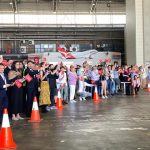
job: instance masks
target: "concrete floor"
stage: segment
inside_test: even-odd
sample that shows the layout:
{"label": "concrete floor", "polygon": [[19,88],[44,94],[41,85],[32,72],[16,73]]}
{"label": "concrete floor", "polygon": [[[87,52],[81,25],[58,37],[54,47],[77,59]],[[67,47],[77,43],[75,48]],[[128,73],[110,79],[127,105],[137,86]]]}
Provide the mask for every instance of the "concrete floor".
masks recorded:
{"label": "concrete floor", "polygon": [[17,144],[17,150],[150,150],[150,94],[146,92],[142,92],[142,94],[134,97],[132,96],[119,95],[112,98],[99,104],[98,103],[94,103],[90,100],[83,102],[79,102],[75,104],[70,104],[66,106],[63,110],[54,110],[46,114],[42,115],[43,121],[39,124],[32,124],[27,122],[27,120],[14,122],[12,123],[13,133],[14,138]]}

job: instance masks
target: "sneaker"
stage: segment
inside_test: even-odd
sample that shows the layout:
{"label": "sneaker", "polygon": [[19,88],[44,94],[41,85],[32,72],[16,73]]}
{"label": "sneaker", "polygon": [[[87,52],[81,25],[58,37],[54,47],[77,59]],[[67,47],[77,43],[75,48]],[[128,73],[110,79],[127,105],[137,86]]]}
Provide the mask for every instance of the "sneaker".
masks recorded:
{"label": "sneaker", "polygon": [[19,120],[24,120],[24,118],[23,118],[19,116],[20,117],[15,117]]}
{"label": "sneaker", "polygon": [[83,98],[79,97],[79,100],[82,101],[82,99]]}
{"label": "sneaker", "polygon": [[109,99],[107,98],[109,97],[105,96],[106,99]]}
{"label": "sneaker", "polygon": [[84,97],[81,98],[85,101],[86,101],[86,98]]}
{"label": "sneaker", "polygon": [[18,118],[14,117],[12,117],[12,120],[16,121],[20,120]]}
{"label": "sneaker", "polygon": [[102,99],[105,99],[104,95],[103,97],[102,95]]}
{"label": "sneaker", "polygon": [[62,102],[63,106],[64,105],[68,104],[64,99]]}
{"label": "sneaker", "polygon": [[64,100],[64,104],[68,104],[68,102]]}
{"label": "sneaker", "polygon": [[49,109],[54,110],[58,109],[57,108],[56,106],[53,106]]}
{"label": "sneaker", "polygon": [[76,101],[74,100],[70,100],[71,103],[76,103]]}
{"label": "sneaker", "polygon": [[77,103],[75,102],[77,101],[73,100],[74,103]]}
{"label": "sneaker", "polygon": [[52,109],[48,106],[46,106],[46,110],[49,111]]}

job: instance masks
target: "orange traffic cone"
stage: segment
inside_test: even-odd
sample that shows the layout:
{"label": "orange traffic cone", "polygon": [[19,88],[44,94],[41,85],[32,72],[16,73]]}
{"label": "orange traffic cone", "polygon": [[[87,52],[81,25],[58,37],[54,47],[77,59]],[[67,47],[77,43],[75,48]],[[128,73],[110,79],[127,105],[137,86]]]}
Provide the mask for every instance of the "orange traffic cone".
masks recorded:
{"label": "orange traffic cone", "polygon": [[11,148],[11,149],[15,149],[16,147],[16,145],[13,139],[12,131],[10,125],[8,116],[8,112],[7,109],[4,109],[3,114],[2,126],[0,134],[0,149]]}
{"label": "orange traffic cone", "polygon": [[98,95],[97,86],[95,84],[95,89],[93,97],[94,102],[95,101],[99,101],[100,99]]}
{"label": "orange traffic cone", "polygon": [[37,98],[35,97],[34,97],[32,109],[31,118],[29,121],[30,122],[41,122],[40,115],[37,102]]}
{"label": "orange traffic cone", "polygon": [[148,83],[148,86],[147,91],[150,92],[150,83]]}
{"label": "orange traffic cone", "polygon": [[63,108],[61,95],[60,92],[60,90],[58,90],[58,94],[56,103],[56,107],[59,108]]}

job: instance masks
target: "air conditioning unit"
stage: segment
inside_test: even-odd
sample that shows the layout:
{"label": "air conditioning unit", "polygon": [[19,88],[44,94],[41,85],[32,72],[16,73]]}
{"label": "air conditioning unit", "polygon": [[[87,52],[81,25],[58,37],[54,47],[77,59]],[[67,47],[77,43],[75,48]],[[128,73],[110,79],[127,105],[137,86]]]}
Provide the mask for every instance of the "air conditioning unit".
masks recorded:
{"label": "air conditioning unit", "polygon": [[28,43],[30,45],[34,45],[34,40],[29,40]]}
{"label": "air conditioning unit", "polygon": [[26,53],[26,46],[21,46],[20,49],[20,53]]}
{"label": "air conditioning unit", "polygon": [[72,52],[76,52],[79,51],[79,45],[77,44],[72,44],[70,48],[71,53]]}
{"label": "air conditioning unit", "polygon": [[26,42],[27,41],[23,40],[19,42],[22,44],[26,44]]}

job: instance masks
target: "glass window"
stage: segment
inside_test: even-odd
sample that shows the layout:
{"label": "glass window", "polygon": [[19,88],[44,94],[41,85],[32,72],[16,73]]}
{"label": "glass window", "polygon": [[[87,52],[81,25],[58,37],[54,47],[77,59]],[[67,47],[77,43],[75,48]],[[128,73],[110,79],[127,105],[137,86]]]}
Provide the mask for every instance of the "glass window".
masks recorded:
{"label": "glass window", "polygon": [[44,48],[41,48],[41,52],[44,52]]}
{"label": "glass window", "polygon": [[40,14],[36,15],[30,14],[15,14],[15,19],[13,14],[0,14],[0,23],[3,24],[7,23],[10,24],[14,24],[14,22],[17,24],[125,24],[126,22],[126,15],[94,15],[90,14],[80,15],[55,15],[57,14],[52,15]]}
{"label": "glass window", "polygon": [[44,44],[44,49],[47,49],[48,48],[48,44]]}
{"label": "glass window", "polygon": [[40,45],[35,45],[35,48],[40,49]]}
{"label": "glass window", "polygon": [[41,49],[44,49],[44,44],[41,44]]}

